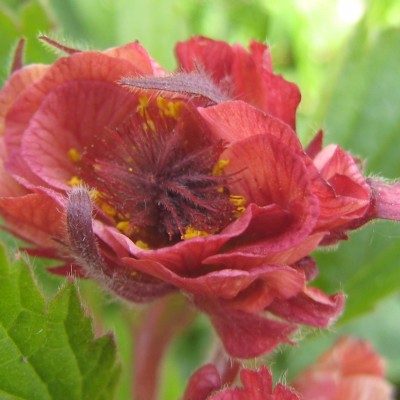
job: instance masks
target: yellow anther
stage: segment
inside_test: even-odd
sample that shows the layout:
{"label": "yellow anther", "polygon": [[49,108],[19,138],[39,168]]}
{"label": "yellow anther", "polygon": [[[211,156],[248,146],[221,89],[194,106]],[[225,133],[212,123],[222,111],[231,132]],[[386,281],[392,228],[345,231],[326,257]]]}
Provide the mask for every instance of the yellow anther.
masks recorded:
{"label": "yellow anther", "polygon": [[148,97],[146,96],[141,96],[139,99],[139,104],[136,109],[136,111],[144,118],[147,113],[147,108],[149,107],[150,101]]}
{"label": "yellow anther", "polygon": [[156,132],[156,128],[154,122],[149,118],[145,121],[147,121],[147,124],[152,132],[154,133]]}
{"label": "yellow anther", "polygon": [[219,159],[221,160],[218,160],[213,169],[212,174],[215,176],[221,175],[224,168],[229,164],[229,160],[223,159]]}
{"label": "yellow anther", "polygon": [[131,225],[129,221],[119,221],[116,226],[118,230],[126,234],[128,234],[131,230]]}
{"label": "yellow anther", "polygon": [[239,195],[230,195],[230,201],[234,206],[236,210],[236,217],[240,216],[246,209],[247,202],[245,198],[243,196]]}
{"label": "yellow anther", "polygon": [[141,240],[137,240],[135,243],[137,247],[138,247],[144,250],[149,250],[150,248],[150,246],[145,242]]}
{"label": "yellow anther", "polygon": [[117,213],[116,209],[115,208],[111,206],[106,203],[102,203],[100,207],[102,207],[101,208],[105,214],[111,217],[114,217]]}
{"label": "yellow anther", "polygon": [[74,163],[76,163],[80,161],[81,159],[81,155],[79,151],[75,148],[70,148],[67,153],[68,156],[70,160]]}
{"label": "yellow anther", "polygon": [[158,98],[157,96],[157,105],[158,107],[162,112],[165,116],[175,118],[173,119],[178,119],[180,112],[182,108],[182,102],[177,102],[169,101],[167,102],[163,97],[159,96]]}
{"label": "yellow anther", "polygon": [[190,226],[187,228],[186,228],[185,232],[181,237],[181,239],[186,240],[198,237],[205,237],[209,235],[210,234],[204,231],[198,230]]}
{"label": "yellow anther", "polygon": [[77,186],[83,184],[83,182],[79,177],[75,176],[74,176],[69,180],[67,181],[67,185],[71,186],[72,187]]}
{"label": "yellow anther", "polygon": [[89,192],[90,198],[94,201],[98,200],[100,196],[100,192],[95,189],[91,189]]}

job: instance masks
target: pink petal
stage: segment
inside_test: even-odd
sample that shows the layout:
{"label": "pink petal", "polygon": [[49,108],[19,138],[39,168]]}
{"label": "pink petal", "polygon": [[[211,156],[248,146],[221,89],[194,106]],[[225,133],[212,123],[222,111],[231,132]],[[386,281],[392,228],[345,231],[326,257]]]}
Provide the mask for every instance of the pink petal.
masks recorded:
{"label": "pink petal", "polygon": [[9,224],[14,233],[28,242],[34,243],[41,247],[48,248],[56,248],[60,246],[57,241],[64,237],[65,227],[65,215],[60,204],[46,194],[34,193],[19,197],[5,198],[0,198],[0,212],[5,221]]}
{"label": "pink petal", "polygon": [[183,400],[206,400],[210,394],[214,391],[219,389],[222,385],[222,381],[218,371],[216,367],[212,364],[207,364],[199,369],[191,376],[184,395]]}
{"label": "pink petal", "polygon": [[226,350],[231,356],[241,358],[248,358],[257,357],[273,350],[279,343],[286,342],[290,342],[289,336],[297,327],[293,324],[273,320],[261,315],[241,311],[222,306],[217,302],[209,301],[203,298],[195,298],[195,305],[208,314],[215,328],[223,343]]}
{"label": "pink petal", "polygon": [[244,269],[261,265],[263,263],[278,264],[291,265],[302,259],[313,251],[317,247],[321,240],[326,234],[326,232],[317,232],[319,233],[309,235],[305,240],[296,245],[290,247],[290,248],[275,252],[273,250],[264,253],[260,251],[252,253],[252,249],[241,248],[239,244],[237,249],[214,255],[205,259],[202,264],[211,264],[223,265],[228,268],[239,269]]}
{"label": "pink petal", "polygon": [[32,171],[50,185],[60,189],[68,189],[67,183],[73,175],[77,175],[77,167],[68,157],[68,151],[73,148],[81,152],[92,143],[96,135],[101,135],[106,127],[113,128],[122,123],[136,106],[135,97],[114,83],[91,80],[75,80],[61,84],[46,96],[41,105],[40,109],[36,112],[23,136],[21,150],[22,155]]}
{"label": "pink petal", "polygon": [[203,108],[199,108],[199,112],[205,120],[210,130],[218,138],[230,143],[255,135],[262,134],[267,134],[275,137],[281,142],[296,152],[303,153],[302,147],[294,131],[287,125],[281,121],[241,101],[228,101],[211,107]]}
{"label": "pink petal", "polygon": [[300,92],[297,86],[281,77],[272,73],[270,66],[271,61],[268,47],[266,45],[253,41],[250,46],[251,55],[240,46],[234,46],[235,54],[234,62],[232,68],[232,82],[235,97],[251,104],[286,123],[294,129],[296,120],[296,110],[301,98]]}
{"label": "pink petal", "polygon": [[80,81],[91,80],[107,82],[113,83],[123,76],[130,74],[134,74],[135,70],[130,62],[122,59],[118,60],[112,57],[107,56],[98,52],[81,52],[62,58],[57,61],[48,69],[43,78],[31,85],[18,97],[9,111],[7,116],[5,133],[7,146],[9,152],[18,151],[23,133],[28,126],[34,114],[39,108],[45,98],[56,86],[61,85],[68,81],[78,80]]}
{"label": "pink petal", "polygon": [[343,379],[340,383],[337,394],[334,400],[393,400],[394,392],[392,387],[388,382],[381,378],[368,376],[358,376],[346,379]]}
{"label": "pink petal", "polygon": [[234,55],[230,46],[225,41],[216,41],[203,37],[195,37],[185,42],[181,42],[176,45],[175,52],[179,63],[182,69],[188,72],[195,71],[199,67],[206,72],[218,83],[227,75],[229,75],[233,60]]}
{"label": "pink petal", "polygon": [[232,388],[225,389],[220,392],[215,394],[208,398],[208,400],[300,400],[299,398],[292,389],[281,384],[277,385],[273,391],[272,386],[272,376],[268,369],[264,366],[257,370],[241,369],[240,377],[243,384],[243,388]]}
{"label": "pink petal", "polygon": [[132,258],[124,258],[123,261],[127,266],[133,269],[150,275],[177,287],[191,295],[202,296],[212,299],[217,299],[233,305],[237,308],[241,308],[247,311],[258,311],[264,308],[275,298],[284,298],[293,296],[300,292],[304,284],[304,275],[289,267],[268,265],[262,266],[248,271],[232,270],[226,269],[218,271],[208,272],[200,269],[196,272],[204,274],[196,277],[180,276],[173,272],[163,265],[149,260],[144,260],[140,262]]}
{"label": "pink petal", "polygon": [[49,66],[34,64],[25,67],[14,72],[8,79],[0,92],[0,136],[2,136],[4,132],[6,114],[14,102],[22,92],[34,82],[41,78]]}
{"label": "pink petal", "polygon": [[332,296],[327,296],[322,292],[315,288],[305,288],[302,293],[297,296],[287,300],[275,300],[268,308],[269,311],[292,322],[318,327],[326,327],[330,325],[339,317],[343,310],[345,298],[343,294],[339,293]]}
{"label": "pink petal", "polygon": [[[307,169],[299,155],[272,136],[266,135],[256,135],[245,139],[235,142],[223,153],[222,158],[229,160],[229,164],[225,169],[227,174],[237,173],[237,179],[230,186],[231,192],[243,196],[250,203],[254,203],[260,206],[277,205],[285,211],[286,215],[282,215],[276,220],[268,221],[268,217],[258,222],[254,221],[249,232],[257,232],[251,234],[249,239],[245,240],[246,248],[254,247],[251,242],[261,241],[270,235],[269,242],[258,246],[259,250],[263,252],[287,249],[303,241],[311,232],[317,220],[319,212],[319,206],[316,198],[312,192],[311,182],[308,177]],[[264,238],[256,234],[261,231],[265,231]]]}
{"label": "pink petal", "polygon": [[136,74],[143,75],[163,75],[164,71],[162,67],[153,59],[150,56],[145,48],[137,41],[135,41],[123,46],[115,47],[104,51],[103,54],[113,57],[117,59],[123,59],[129,61],[132,65],[134,69]]}

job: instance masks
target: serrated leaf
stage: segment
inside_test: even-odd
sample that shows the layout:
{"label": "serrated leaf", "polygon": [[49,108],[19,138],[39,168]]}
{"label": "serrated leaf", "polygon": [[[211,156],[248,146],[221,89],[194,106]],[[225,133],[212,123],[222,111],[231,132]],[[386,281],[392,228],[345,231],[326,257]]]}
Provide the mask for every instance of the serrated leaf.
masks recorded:
{"label": "serrated leaf", "polygon": [[20,254],[12,264],[8,262],[3,246],[0,250],[0,399],[53,400],[97,400],[112,399],[119,373],[119,365],[116,359],[116,348],[112,337],[108,335],[94,340],[91,318],[85,316],[78,296],[76,284],[67,282],[50,302],[46,300],[35,282],[32,270]]}
{"label": "serrated leaf", "polygon": [[[400,176],[400,159],[398,155],[400,124],[400,114],[397,109],[400,102],[400,84],[398,78],[400,67],[400,29],[390,29],[374,35],[361,23],[348,47],[341,69],[333,85],[334,89],[328,103],[325,121],[325,129],[328,141],[338,143],[347,150],[367,160],[367,172],[392,178]],[[343,322],[372,309],[377,302],[400,288],[400,224],[380,221],[352,234],[348,242],[341,243],[337,251],[316,254],[321,273],[316,283],[326,291],[333,292],[342,289],[348,296]]]}

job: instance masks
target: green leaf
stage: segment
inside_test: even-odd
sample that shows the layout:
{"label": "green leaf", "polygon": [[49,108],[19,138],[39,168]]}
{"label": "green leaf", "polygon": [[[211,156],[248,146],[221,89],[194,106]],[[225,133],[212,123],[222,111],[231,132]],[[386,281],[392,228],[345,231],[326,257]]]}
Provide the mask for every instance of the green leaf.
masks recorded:
{"label": "green leaf", "polygon": [[51,301],[46,300],[35,282],[32,270],[22,256],[18,252],[13,263],[9,263],[3,247],[1,245],[0,250],[0,375],[0,399],[48,400],[71,400],[92,399],[105,400],[112,399],[119,373],[119,365],[116,359],[116,350],[113,338],[108,335],[94,340],[91,319],[85,316],[78,295],[76,285],[72,283],[66,283]]}
{"label": "green leaf", "polygon": [[[400,177],[400,159],[398,155],[400,124],[400,114],[397,109],[400,102],[400,84],[398,78],[400,67],[400,29],[389,29],[379,33],[370,31],[362,22],[348,45],[337,79],[333,81],[331,95],[328,102],[324,126],[328,141],[338,143],[345,149],[366,159],[369,173],[380,174],[390,178]],[[315,284],[329,292],[333,292],[342,289],[348,296],[346,309],[341,321],[345,321],[372,309],[377,302],[400,288],[400,224],[385,222],[379,221],[351,235],[349,241],[341,244],[336,252],[317,253],[316,256],[321,273]]]}

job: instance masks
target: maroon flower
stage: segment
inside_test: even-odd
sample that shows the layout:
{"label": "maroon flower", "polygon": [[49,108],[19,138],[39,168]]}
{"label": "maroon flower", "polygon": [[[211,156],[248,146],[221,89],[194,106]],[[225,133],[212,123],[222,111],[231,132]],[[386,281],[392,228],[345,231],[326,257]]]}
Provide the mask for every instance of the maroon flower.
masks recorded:
{"label": "maroon flower", "polygon": [[[0,93],[1,115],[1,185],[0,211],[10,230],[36,246],[29,252],[63,260],[65,264],[55,272],[64,273],[73,272],[98,280],[109,290],[130,301],[145,302],[179,289],[201,310],[208,314],[228,352],[235,357],[253,357],[269,351],[282,341],[290,342],[289,336],[300,323],[325,328],[341,313],[344,300],[343,294],[329,296],[306,285],[317,274],[314,262],[307,255],[320,244],[331,243],[343,237],[346,231],[375,217],[398,219],[398,187],[366,182],[351,155],[336,147],[322,150],[319,136],[305,153],[293,129],[295,109],[299,98],[295,87],[272,74],[266,47],[253,42],[250,53],[237,46],[232,48],[202,38],[178,46],[182,67],[190,71],[189,54],[195,51],[200,71],[169,78],[137,43],[103,52],[74,52],[47,67],[31,66],[14,72]],[[141,81],[148,90],[168,82],[168,91],[187,85],[166,98],[138,90]],[[203,44],[226,48],[226,58],[210,58],[199,50]],[[268,86],[268,95],[255,97],[254,85]],[[127,85],[139,84],[132,93],[116,82],[121,80]],[[244,100],[221,100],[221,92]],[[253,77],[240,86],[246,73]]]}

